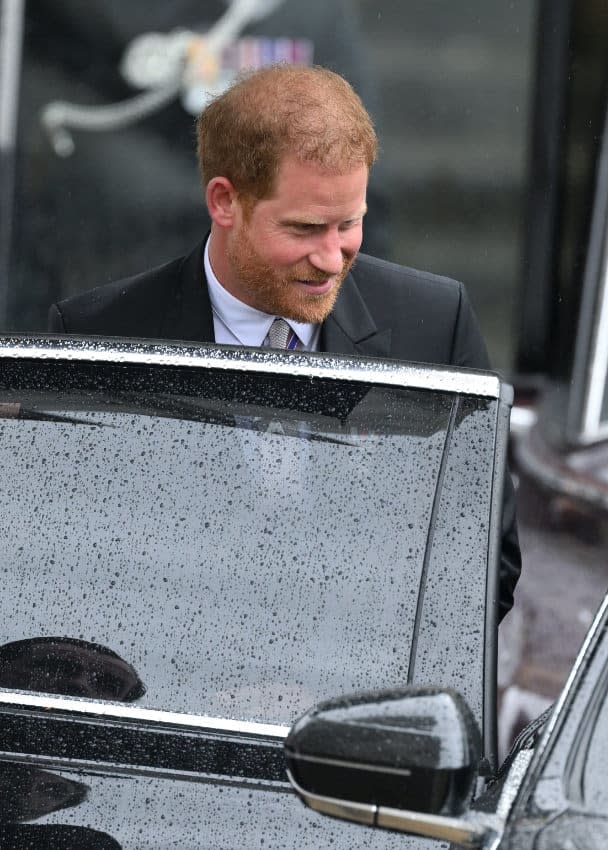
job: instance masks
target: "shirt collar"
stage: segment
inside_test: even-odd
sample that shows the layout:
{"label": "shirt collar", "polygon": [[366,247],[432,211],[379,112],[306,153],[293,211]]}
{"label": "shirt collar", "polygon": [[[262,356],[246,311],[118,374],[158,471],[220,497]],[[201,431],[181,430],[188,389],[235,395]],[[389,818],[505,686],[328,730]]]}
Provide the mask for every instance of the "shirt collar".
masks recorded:
{"label": "shirt collar", "polygon": [[[222,285],[216,276],[212,268],[209,256],[209,237],[206,243],[204,253],[204,269],[208,287],[210,300],[213,312],[229,330],[242,345],[257,347],[261,347],[268,334],[271,325],[276,317],[256,309],[246,304],[227,291]],[[302,323],[283,317],[295,332],[305,348],[309,348],[318,326],[312,323]]]}

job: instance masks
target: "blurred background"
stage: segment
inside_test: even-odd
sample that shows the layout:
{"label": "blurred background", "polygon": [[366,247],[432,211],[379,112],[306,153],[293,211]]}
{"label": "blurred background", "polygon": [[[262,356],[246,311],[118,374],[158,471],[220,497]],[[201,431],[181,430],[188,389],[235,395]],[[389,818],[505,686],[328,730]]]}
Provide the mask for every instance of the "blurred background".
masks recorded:
{"label": "blurred background", "polygon": [[[534,56],[535,3],[476,0],[455,4],[445,0],[339,0],[307,4],[291,0],[258,0],[260,16],[244,25],[221,55],[218,78],[209,79],[207,88],[220,87],[234,69],[278,58],[297,58],[333,67],[350,79],[375,117],[381,140],[381,154],[372,185],[365,248],[371,253],[466,281],[481,320],[496,368],[509,371],[514,359],[514,313],[520,297],[522,276],[523,212]],[[41,122],[44,108],[56,100],[84,106],[113,104],[142,93],[126,78],[121,63],[136,38],[150,32],[169,34],[181,28],[203,36],[230,6],[223,0],[179,0],[169,6],[157,0],[88,2],[85,8],[74,0],[38,0],[22,3],[24,13],[10,280],[4,328],[28,330],[45,328],[47,306],[58,298],[142,270],[188,251],[207,227],[194,156],[193,117],[177,95],[171,102],[125,127],[91,131],[72,129],[74,149],[70,156],[57,156]],[[139,59],[142,78],[154,59],[142,53]],[[191,96],[195,111],[204,102]]]}

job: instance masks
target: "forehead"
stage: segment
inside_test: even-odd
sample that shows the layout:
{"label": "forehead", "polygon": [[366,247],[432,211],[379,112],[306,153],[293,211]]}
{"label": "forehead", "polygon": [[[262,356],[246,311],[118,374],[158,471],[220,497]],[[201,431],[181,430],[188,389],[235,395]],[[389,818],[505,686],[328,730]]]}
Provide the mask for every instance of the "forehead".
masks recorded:
{"label": "forehead", "polygon": [[305,207],[333,208],[344,207],[355,213],[364,207],[368,177],[368,167],[364,164],[355,165],[341,173],[337,174],[313,162],[306,162],[293,157],[285,157],[278,168],[273,194],[266,200],[270,206],[292,208]]}

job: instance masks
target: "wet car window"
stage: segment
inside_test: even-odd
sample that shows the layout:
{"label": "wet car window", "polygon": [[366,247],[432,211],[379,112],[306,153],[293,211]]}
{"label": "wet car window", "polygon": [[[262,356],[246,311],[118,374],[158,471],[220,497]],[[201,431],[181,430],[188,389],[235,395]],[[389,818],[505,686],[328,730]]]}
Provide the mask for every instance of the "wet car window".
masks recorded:
{"label": "wet car window", "polygon": [[[482,653],[486,563],[496,402],[447,394],[302,378],[249,376],[226,372],[193,376],[176,369],[162,370],[153,390],[145,388],[146,370],[106,366],[104,370],[47,363],[23,368],[19,378],[29,389],[9,392],[10,370],[5,370],[0,412],[1,451],[12,471],[2,483],[5,609],[0,630],[0,686],[129,701],[150,707],[284,723],[324,696],[430,677],[434,669],[463,692],[481,716]],[[456,634],[468,634],[458,653],[452,651]],[[453,599],[449,628],[445,622],[445,598]]]}
{"label": "wet car window", "polygon": [[552,850],[562,842],[565,834],[572,846],[583,847],[587,850],[603,850],[608,841],[608,824],[598,819],[590,818],[580,814],[566,813],[551,820],[550,824],[541,831],[536,840],[535,847],[539,850]]}

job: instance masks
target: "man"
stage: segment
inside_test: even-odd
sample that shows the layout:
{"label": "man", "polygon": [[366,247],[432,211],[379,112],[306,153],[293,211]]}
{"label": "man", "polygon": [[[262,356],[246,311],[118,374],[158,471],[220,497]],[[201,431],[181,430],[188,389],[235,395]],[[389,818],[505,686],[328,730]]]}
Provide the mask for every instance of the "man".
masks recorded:
{"label": "man", "polygon": [[[218,92],[244,63],[268,64],[275,59],[327,66],[347,77],[368,108],[378,111],[375,68],[370,64],[354,0],[326,0],[306,5],[298,0],[246,3],[255,14],[228,50],[220,51],[216,62],[197,59],[196,41],[188,50],[188,68],[180,96],[154,114],[116,132],[74,131],[75,154],[69,158],[57,157],[41,137],[39,98],[54,97],[76,104],[111,104],[135,97],[142,90],[126,81],[126,69],[164,73],[143,56],[132,65],[121,60],[140,37],[154,33],[162,56],[162,40],[185,30],[202,37],[231,10],[232,0],[154,0],[126,3],[121,0],[87,0],[85,15],[81,0],[41,0],[25,4],[27,37],[23,45],[28,91],[37,92],[33,100],[27,95],[20,110],[19,175],[16,188],[11,280],[7,326],[14,330],[40,330],[45,327],[49,301],[62,300],[83,290],[83,281],[107,281],[130,275],[186,252],[210,225],[192,169],[192,110],[202,101],[206,83],[193,72],[206,67]],[[391,244],[392,210],[386,172],[375,166],[368,187],[368,214],[362,250],[385,257]],[[171,52],[168,46],[166,74],[171,75]],[[61,226],[48,227],[48,221],[61,222]]]}
{"label": "man", "polygon": [[[273,65],[242,78],[205,108],[198,120],[198,156],[211,224],[210,235],[189,255],[147,272],[77,296],[50,307],[50,329],[58,332],[183,339],[255,346],[267,345],[483,368],[489,368],[486,350],[462,284],[359,254],[368,177],[377,149],[376,133],[362,102],[343,78],[325,69]],[[511,483],[505,503],[500,583],[500,619],[511,608],[520,566]]]}

